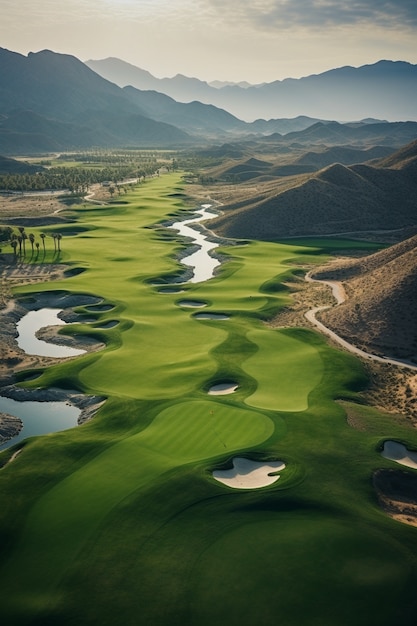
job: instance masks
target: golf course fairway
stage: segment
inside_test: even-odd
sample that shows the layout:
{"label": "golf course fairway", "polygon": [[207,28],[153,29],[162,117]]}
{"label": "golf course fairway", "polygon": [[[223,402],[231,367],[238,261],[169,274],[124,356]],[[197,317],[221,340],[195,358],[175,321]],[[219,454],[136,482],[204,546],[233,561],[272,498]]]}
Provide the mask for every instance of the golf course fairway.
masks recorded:
{"label": "golf course fairway", "polygon": [[[181,200],[188,189],[180,171],[149,179],[110,205],[84,203],[67,210],[72,221],[42,229],[63,234],[59,262],[69,266],[65,279],[15,288],[14,297],[22,301],[45,292],[58,301],[63,294],[96,296],[99,304],[74,306],[79,321],[62,327],[61,334],[93,337],[104,344],[103,349],[65,360],[21,378],[20,388],[59,388],[107,398],[92,420],[76,428],[24,441],[18,456],[8,463],[16,449],[11,447],[0,454],[0,536],[1,540],[0,595],[2,620],[6,626],[139,626],[252,626],[414,626],[417,607],[417,528],[391,519],[380,507],[371,480],[377,469],[397,469],[395,462],[380,455],[384,440],[401,441],[411,450],[417,449],[417,433],[411,427],[363,404],[360,393],[368,381],[360,360],[330,346],[319,334],[307,328],[273,328],[266,322],[292,299],[286,284],[303,264],[323,262],[332,246],[318,241],[276,242],[234,241],[217,248],[223,263],[212,279],[191,284],[179,260],[187,244],[168,224],[189,217],[191,209]],[[277,481],[257,489],[234,489],[215,480],[212,471],[231,469],[234,457],[285,464]],[[226,395],[209,395],[211,386],[231,382],[235,391]],[[201,309],[180,305],[183,300],[205,304],[203,312],[221,315],[200,319],[195,315]],[[346,417],[350,409],[360,417],[361,429],[351,428]],[[162,289],[175,283],[179,290]]]}

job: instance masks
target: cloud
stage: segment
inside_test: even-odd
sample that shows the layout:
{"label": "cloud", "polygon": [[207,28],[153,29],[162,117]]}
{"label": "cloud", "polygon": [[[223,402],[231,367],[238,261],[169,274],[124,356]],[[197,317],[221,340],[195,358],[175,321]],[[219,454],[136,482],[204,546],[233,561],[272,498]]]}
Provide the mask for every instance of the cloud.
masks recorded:
{"label": "cloud", "polygon": [[216,13],[221,14],[228,19],[232,19],[239,23],[243,22],[257,29],[282,29],[294,27],[309,27],[315,29],[351,25],[366,24],[387,27],[415,27],[417,23],[417,3],[413,0],[390,0],[386,1],[376,0],[228,0],[225,4],[224,0],[204,0]]}

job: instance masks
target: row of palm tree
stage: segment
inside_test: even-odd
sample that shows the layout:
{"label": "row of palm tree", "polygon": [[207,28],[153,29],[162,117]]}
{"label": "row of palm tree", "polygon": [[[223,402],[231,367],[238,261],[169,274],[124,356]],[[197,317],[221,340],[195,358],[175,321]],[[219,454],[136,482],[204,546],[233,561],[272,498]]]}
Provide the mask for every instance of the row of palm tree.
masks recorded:
{"label": "row of palm tree", "polygon": [[[43,253],[46,254],[45,239],[47,235],[44,233],[40,233],[41,243],[37,241],[33,233],[26,233],[25,228],[19,225],[18,229],[18,233],[12,232],[10,238],[10,244],[13,249],[15,255],[19,254],[19,256],[26,257],[26,243],[28,240],[31,246],[32,255],[33,257],[35,247],[38,253],[42,242]],[[54,241],[54,249],[55,253],[61,251],[61,247],[62,233],[52,233],[52,237]]]}

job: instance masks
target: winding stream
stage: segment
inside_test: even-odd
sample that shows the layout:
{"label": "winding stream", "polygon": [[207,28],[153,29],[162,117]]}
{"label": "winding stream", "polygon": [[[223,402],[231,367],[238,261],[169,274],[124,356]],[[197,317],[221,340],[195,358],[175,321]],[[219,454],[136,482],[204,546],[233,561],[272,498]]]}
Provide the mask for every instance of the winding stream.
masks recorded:
{"label": "winding stream", "polygon": [[86,351],[82,349],[78,349],[62,345],[54,344],[37,338],[36,334],[40,329],[49,326],[64,325],[67,323],[58,317],[62,309],[43,308],[42,309],[30,311],[20,319],[16,326],[19,334],[17,340],[19,346],[26,354],[51,357],[68,357],[77,356],[85,353]]}
{"label": "winding stream", "polygon": [[[65,402],[56,402],[18,401],[0,395],[0,412],[19,417],[23,423],[23,427],[20,433],[0,446],[0,451],[5,449],[31,436],[46,434],[75,427],[81,410]],[[84,354],[85,350],[51,343],[37,338],[36,334],[41,328],[66,324],[58,316],[61,310],[56,308],[43,308],[28,312],[17,324],[18,336],[17,340],[19,347],[28,354],[33,355],[52,357],[72,357]],[[196,251],[182,259],[182,263],[192,268],[193,275],[188,282],[196,283],[205,281],[213,277],[215,268],[220,265],[220,261],[208,253],[219,244],[208,240],[208,234],[193,229],[191,225],[213,217],[215,213],[208,210],[211,204],[203,204],[194,217],[172,224],[171,228],[177,230],[181,235],[190,239],[192,247],[199,246]],[[187,306],[206,306],[205,303],[192,303]]]}
{"label": "winding stream", "polygon": [[181,235],[190,239],[193,246],[197,245],[198,249],[191,254],[181,259],[182,263],[192,268],[193,272],[193,276],[186,282],[199,283],[208,280],[213,277],[215,268],[220,265],[220,261],[209,254],[211,250],[218,247],[218,243],[208,240],[209,234],[201,232],[189,226],[214,217],[216,214],[208,209],[213,205],[207,204],[203,204],[200,209],[196,211],[196,217],[173,223],[170,228],[178,231]]}

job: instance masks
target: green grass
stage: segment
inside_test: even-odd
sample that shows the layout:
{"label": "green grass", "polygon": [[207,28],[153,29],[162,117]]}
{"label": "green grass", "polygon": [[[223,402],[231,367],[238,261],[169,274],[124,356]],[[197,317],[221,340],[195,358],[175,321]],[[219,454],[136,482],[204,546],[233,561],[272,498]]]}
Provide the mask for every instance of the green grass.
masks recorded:
{"label": "green grass", "polygon": [[307,409],[309,394],[320,382],[324,370],[321,358],[317,349],[306,341],[300,341],[292,336],[288,331],[267,332],[263,329],[248,332],[248,338],[257,345],[258,351],[246,361],[244,368],[247,373],[257,380],[258,386],[255,392],[245,401],[250,405],[258,408],[279,411],[292,411],[299,412]]}
{"label": "green grass", "polygon": [[[106,349],[46,369],[39,378],[21,383],[28,387],[59,386],[107,396],[107,402],[91,422],[75,429],[29,440],[16,460],[0,472],[0,534],[3,552],[0,568],[0,600],[5,623],[11,626],[150,624],[154,626],[234,625],[339,626],[412,626],[416,607],[413,593],[417,582],[417,530],[389,519],[379,508],[371,483],[373,470],[396,466],[379,455],[382,440],[392,438],[417,446],[416,432],[369,407],[354,404],[367,380],[360,361],[328,346],[324,339],[308,329],[271,329],[263,322],[289,301],[290,295],[283,283],[297,271],[296,260],[318,262],[343,243],[330,241],[240,242],[220,250],[228,258],[216,278],[202,284],[187,284],[183,294],[161,294],[154,283],[182,273],[175,256],[183,247],[177,235],[150,226],[185,213],[177,194],[185,191],[179,174],[172,174],[148,182],[122,198],[125,204],[71,208],[77,223],[63,226],[61,260],[82,271],[55,283],[36,285],[36,290],[97,295],[113,307],[108,311],[79,306],[77,312],[94,317],[95,323],[70,325],[61,332],[95,335],[106,343]],[[234,490],[213,480],[212,469],[227,465],[236,454],[286,462],[279,481],[264,489]],[[179,300],[189,298],[207,302],[206,311],[228,313],[229,320],[196,320],[195,310],[178,307]],[[211,383],[232,380],[240,386],[232,396],[207,396]],[[347,426],[345,409],[353,406],[362,431]],[[30,297],[33,286],[16,289],[17,297]],[[121,321],[112,329],[98,329],[106,320]]]}

